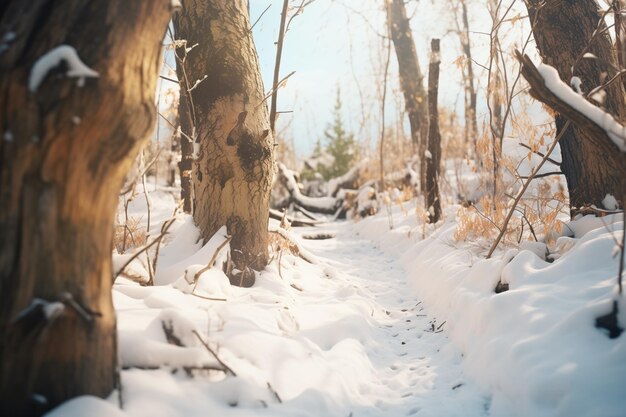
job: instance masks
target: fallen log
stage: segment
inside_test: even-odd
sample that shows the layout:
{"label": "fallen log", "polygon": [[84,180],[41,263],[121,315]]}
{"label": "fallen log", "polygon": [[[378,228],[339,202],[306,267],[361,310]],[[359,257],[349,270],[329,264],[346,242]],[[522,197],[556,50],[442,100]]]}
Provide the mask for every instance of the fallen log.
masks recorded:
{"label": "fallen log", "polygon": [[369,163],[368,159],[365,159],[353,167],[346,173],[338,177],[330,179],[327,184],[328,191],[327,192],[327,196],[332,197],[337,197],[338,193],[343,189],[351,189],[356,188],[358,180],[360,176],[361,170]]}
{"label": "fallen log", "polygon": [[284,216],[284,214],[279,211],[274,209],[270,209],[270,218],[277,220],[281,220],[285,217],[293,227],[313,227],[320,224],[324,223],[323,219],[318,221],[303,219],[296,219],[292,217],[288,216]]}
{"label": "fallen log", "polygon": [[342,200],[332,197],[309,197],[302,194],[292,173],[288,170],[284,164],[278,162],[278,173],[280,181],[287,190],[290,197],[290,201],[310,212],[325,214],[335,214],[342,204]]}

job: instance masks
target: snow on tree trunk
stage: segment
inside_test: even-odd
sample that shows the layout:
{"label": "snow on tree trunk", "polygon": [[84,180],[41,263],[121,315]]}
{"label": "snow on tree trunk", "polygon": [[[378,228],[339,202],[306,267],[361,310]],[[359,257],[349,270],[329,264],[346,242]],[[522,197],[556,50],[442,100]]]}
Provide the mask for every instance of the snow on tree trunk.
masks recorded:
{"label": "snow on tree trunk", "polygon": [[[193,163],[192,179],[194,186],[194,220],[207,240],[225,224],[233,238],[231,243],[233,264],[239,271],[260,270],[268,263],[268,234],[269,204],[274,162],[273,150],[274,142],[269,125],[269,120],[257,55],[254,45],[245,0],[185,0],[177,20],[178,34],[186,39],[188,48],[195,46],[187,53],[186,68],[189,85],[196,86],[189,93],[194,106],[198,151]],[[249,271],[242,285],[252,285],[253,275]],[[242,283],[237,277],[233,282]],[[206,81],[195,82],[206,77]]]}
{"label": "snow on tree trunk", "polygon": [[[526,0],[531,22],[535,22],[532,29],[540,55],[545,63],[556,68],[561,78],[566,84],[570,84],[573,76],[581,79],[581,91],[585,94],[615,75],[616,59],[615,52],[604,24],[598,26],[601,18],[597,1],[569,2],[565,14],[560,3]],[[599,207],[607,194],[623,195],[624,182],[620,173],[622,161],[619,153],[608,154],[595,144],[589,132],[575,124],[566,131],[560,141],[562,160],[561,169],[565,175],[569,191],[571,209],[593,204]],[[605,90],[606,95],[602,104],[607,111],[622,120],[625,94],[622,82],[611,83]],[[557,134],[562,130],[566,122],[566,117],[556,115]],[[585,53],[590,53],[598,59],[581,58]],[[599,26],[600,33],[592,36]]]}
{"label": "snow on tree trunk", "polygon": [[117,357],[116,324],[111,295],[112,278],[111,255],[114,215],[124,177],[156,119],[154,94],[161,54],[161,40],[171,13],[170,0],[135,2],[116,0],[101,2],[77,0],[64,7],[52,1],[30,1],[12,0],[1,5],[0,29],[13,28],[15,34],[0,56],[0,131],[4,139],[0,143],[0,362],[0,416],[38,415],[72,397],[85,394],[108,396],[115,386]]}

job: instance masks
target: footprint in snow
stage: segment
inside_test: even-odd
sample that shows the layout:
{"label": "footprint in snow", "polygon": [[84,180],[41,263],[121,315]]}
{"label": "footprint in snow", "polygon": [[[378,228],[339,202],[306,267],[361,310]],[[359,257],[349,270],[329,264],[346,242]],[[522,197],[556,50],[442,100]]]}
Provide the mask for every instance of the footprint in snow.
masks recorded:
{"label": "footprint in snow", "polygon": [[276,320],[278,328],[287,334],[291,335],[299,331],[299,323],[288,310],[281,309],[277,311],[277,315]]}

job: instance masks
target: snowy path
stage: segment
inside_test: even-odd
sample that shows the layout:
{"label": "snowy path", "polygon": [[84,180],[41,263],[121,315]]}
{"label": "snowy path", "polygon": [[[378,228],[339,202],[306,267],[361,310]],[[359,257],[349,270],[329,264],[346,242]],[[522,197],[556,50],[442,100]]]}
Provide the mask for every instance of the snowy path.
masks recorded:
{"label": "snowy path", "polygon": [[[461,357],[445,336],[446,324],[429,315],[409,285],[399,260],[385,254],[372,243],[356,235],[352,223],[344,222],[313,229],[294,229],[294,234],[333,233],[336,237],[325,240],[301,240],[303,246],[319,259],[317,264],[308,263],[296,256],[285,253],[280,260],[280,270],[276,259],[260,274],[254,287],[249,289],[231,287],[222,272],[214,269],[201,277],[198,289],[203,295],[228,300],[212,301],[186,294],[190,284],[173,272],[170,280],[154,287],[144,287],[119,279],[114,288],[122,364],[125,368],[122,377],[125,416],[167,417],[178,416],[365,417],[431,416],[436,417],[475,417],[488,415],[490,399],[463,375]],[[189,269],[198,270],[206,260],[195,259],[204,252],[210,256],[213,251],[197,247],[188,222],[175,233],[174,240],[162,250],[163,259],[175,265],[181,263],[173,254],[184,253],[189,261],[182,261]],[[170,367],[203,366],[214,361],[192,333],[194,329],[219,352],[219,356],[236,372],[237,377],[226,377],[221,373],[197,373],[192,377]],[[184,346],[175,348],[164,339],[163,327],[168,322]],[[164,261],[160,272],[170,271]],[[116,396],[108,400],[116,404]]]}
{"label": "snowy path", "polygon": [[[475,416],[488,415],[489,400],[472,384],[465,378],[461,369],[461,355],[455,352],[445,336],[445,324],[428,315],[419,299],[408,285],[406,275],[399,261],[386,255],[371,242],[361,239],[349,230],[350,224],[336,224],[319,231],[337,233],[336,238],[325,240],[306,240],[304,246],[337,271],[341,271],[341,279],[344,283],[340,291],[354,296],[347,298],[346,303],[379,305],[385,315],[373,313],[369,316],[373,325],[370,330],[374,344],[365,346],[367,355],[375,369],[375,378],[379,381],[365,381],[371,384],[368,388],[376,399],[373,407],[355,410],[353,416]],[[300,229],[301,234],[306,234],[307,230]]]}

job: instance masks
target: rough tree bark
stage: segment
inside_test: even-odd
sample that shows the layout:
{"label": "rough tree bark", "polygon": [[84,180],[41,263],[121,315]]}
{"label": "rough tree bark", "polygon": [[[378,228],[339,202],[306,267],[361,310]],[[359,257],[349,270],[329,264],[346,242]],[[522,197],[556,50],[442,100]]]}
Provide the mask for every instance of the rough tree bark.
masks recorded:
{"label": "rough tree bark", "polygon": [[[518,61],[520,61],[522,74],[530,86],[529,92],[531,96],[565,117],[573,123],[580,130],[585,132],[586,137],[590,140],[592,145],[605,155],[612,155],[621,162],[618,165],[618,174],[621,179],[620,194],[613,194],[620,202],[626,194],[626,154],[608,135],[604,127],[599,125],[595,122],[587,115],[577,110],[570,104],[560,98],[552,91],[547,87],[545,81],[528,56],[522,56],[520,52],[516,52]],[[622,146],[626,146],[625,142]]]}
{"label": "rough tree bark", "polygon": [[[135,2],[119,0],[96,2],[86,0],[60,1],[45,0],[31,1],[12,0],[0,3],[0,32],[3,42],[0,60],[0,282],[0,416],[37,415],[73,396],[86,394],[107,396],[115,386],[117,354],[115,320],[111,296],[112,276],[111,255],[114,215],[123,178],[156,119],[154,95],[160,60],[161,42],[171,11],[170,0]],[[83,62],[98,73],[98,77],[70,78],[72,47]],[[39,59],[53,49],[66,57],[64,65],[53,58],[50,70],[32,71]],[[36,74],[44,74],[39,83]]]}
{"label": "rough tree bark", "polygon": [[[620,70],[626,68],[626,20],[624,17],[624,13],[626,13],[626,0],[612,0],[611,6],[613,10],[615,29],[615,45],[617,61]],[[626,78],[622,76],[622,83],[625,88],[626,86]]]}
{"label": "rough tree bark", "polygon": [[[562,80],[569,84],[573,75],[582,80],[581,89],[584,94],[606,81],[605,74],[610,78],[615,74],[616,58],[605,25],[599,23],[601,18],[597,1],[584,1],[562,0],[547,2],[536,0],[525,0],[531,22],[536,22],[532,28],[537,47],[544,63],[556,68]],[[564,135],[560,142],[562,157],[561,168],[566,178],[570,196],[570,207],[574,213],[576,208],[593,204],[601,208],[606,194],[621,195],[620,160],[619,155],[605,153],[594,144],[594,140],[584,130],[577,126],[572,126]],[[624,86],[618,82],[610,85],[605,89],[606,95],[603,105],[606,110],[623,121],[620,116],[624,101]],[[558,136],[567,119],[558,114],[555,118]],[[599,59],[582,59],[582,55],[588,51]],[[593,37],[594,31],[599,27],[601,33]],[[565,6],[568,13],[563,12]]]}
{"label": "rough tree bark", "polygon": [[199,153],[194,161],[192,176],[194,187],[194,219],[206,240],[225,224],[233,237],[231,244],[233,265],[240,271],[248,271],[244,278],[231,276],[232,283],[251,285],[254,277],[249,268],[260,270],[268,263],[268,238],[269,200],[274,167],[273,136],[270,129],[267,106],[245,0],[185,0],[177,20],[180,36],[186,39],[189,47],[197,44],[187,55],[185,63],[189,83],[192,87],[190,94],[196,117],[196,130]]}
{"label": "rough tree bark", "polygon": [[427,105],[423,79],[418,60],[409,20],[403,0],[386,0],[386,7],[388,23],[398,62],[401,89],[402,89],[405,101],[405,106],[409,119],[414,150],[418,152],[422,174],[420,179],[422,191],[424,190],[424,153],[426,148],[427,134]]}
{"label": "rough tree bark", "polygon": [[428,77],[428,140],[426,164],[426,183],[425,196],[426,208],[429,214],[429,219],[430,223],[436,223],[441,218],[441,201],[438,183],[441,160],[441,137],[439,128],[438,105],[439,72],[440,64],[440,39],[432,39],[431,44],[431,54]]}

